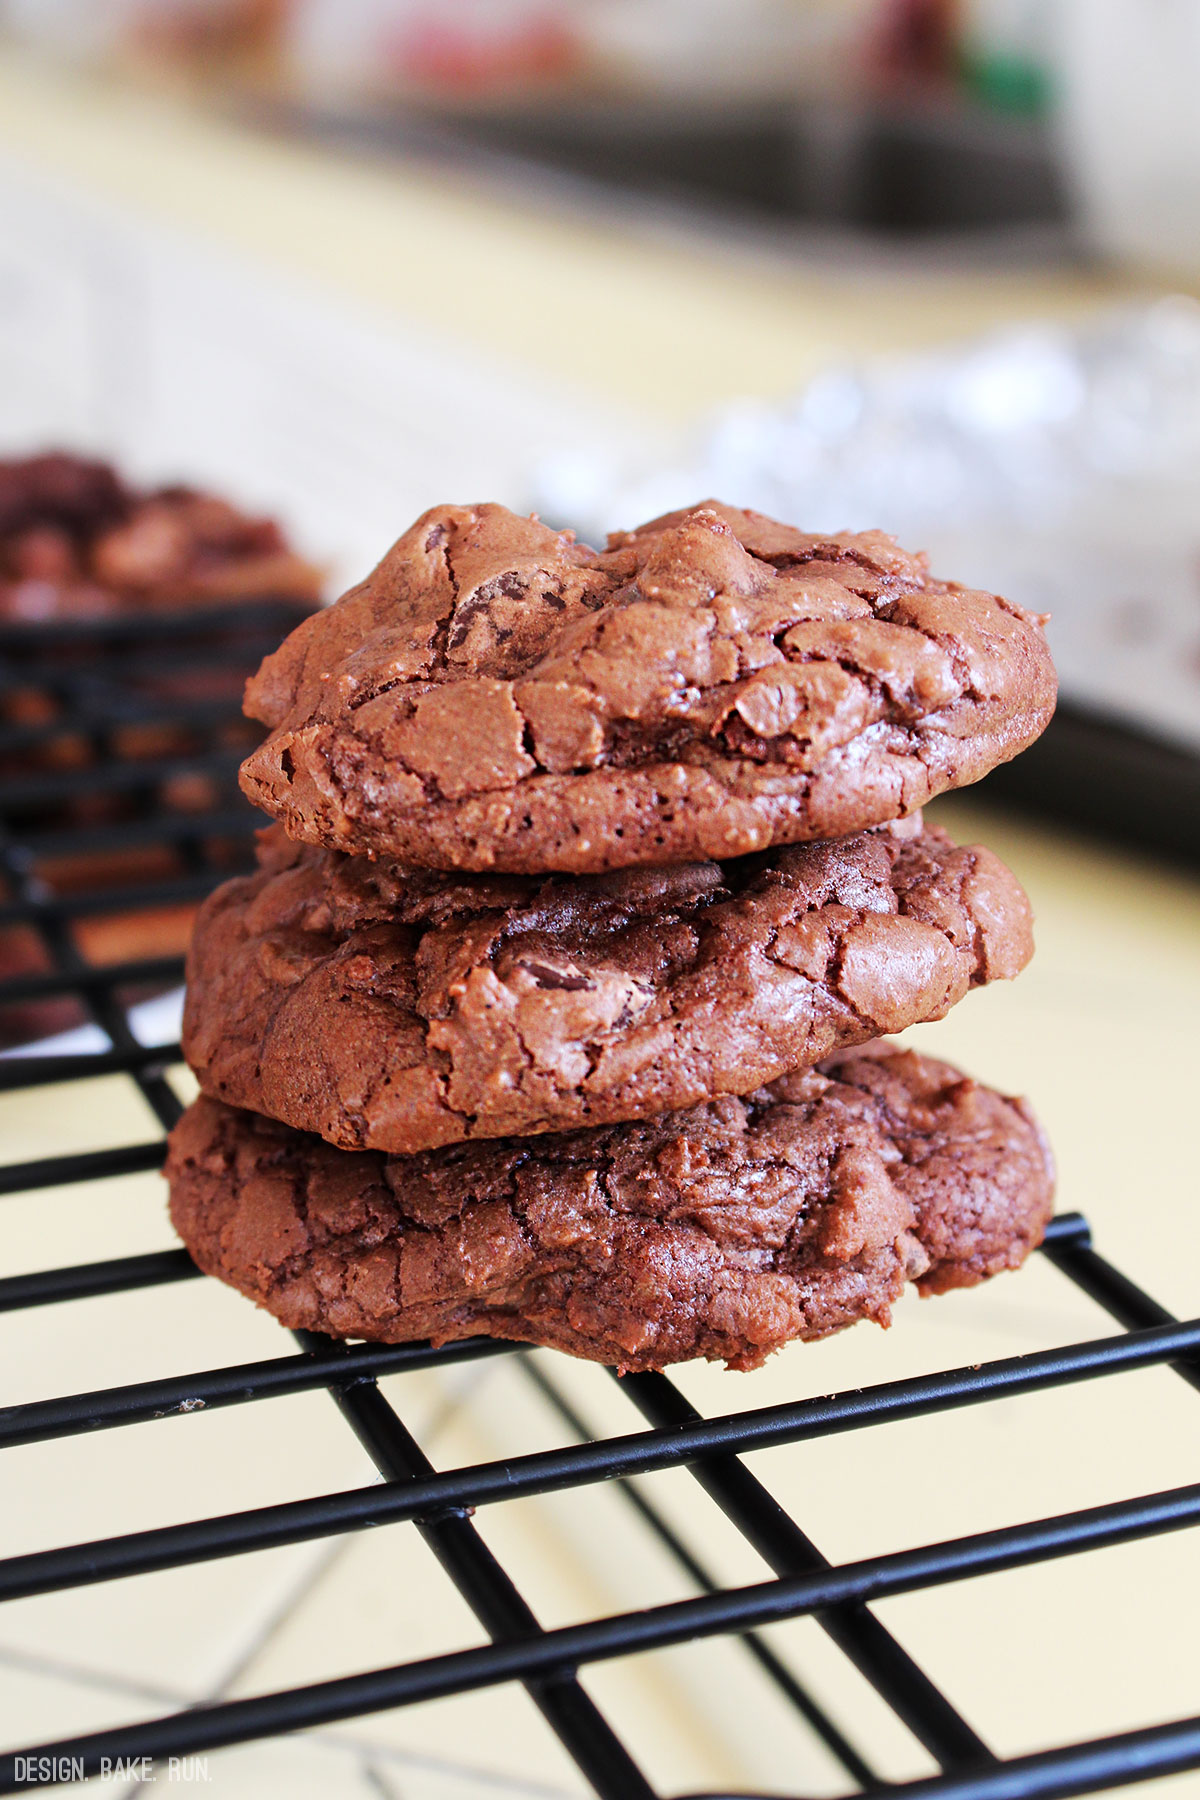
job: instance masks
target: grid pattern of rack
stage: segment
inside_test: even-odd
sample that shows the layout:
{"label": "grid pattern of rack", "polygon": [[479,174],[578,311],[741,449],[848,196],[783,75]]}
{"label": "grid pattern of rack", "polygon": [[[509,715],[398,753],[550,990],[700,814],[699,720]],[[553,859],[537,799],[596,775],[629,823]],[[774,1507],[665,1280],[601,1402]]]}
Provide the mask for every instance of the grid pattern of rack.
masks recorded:
{"label": "grid pattern of rack", "polygon": [[[661,1374],[624,1377],[620,1386],[647,1422],[644,1431],[596,1439],[546,1367],[514,1346],[477,1339],[441,1348],[347,1344],[298,1333],[295,1354],[0,1409],[0,1447],[30,1444],[216,1406],[260,1405],[301,1390],[325,1389],[375,1464],[383,1483],[0,1559],[0,1601],[409,1520],[472,1608],[488,1640],[479,1646],[255,1697],[231,1700],[0,1756],[0,1792],[19,1791],[15,1755],[78,1758],[89,1774],[107,1759],[180,1756],[504,1683],[521,1683],[596,1792],[610,1800],[648,1799],[656,1790],[578,1677],[592,1663],[723,1634],[739,1638],[760,1672],[808,1722],[856,1790],[986,1800],[1079,1793],[1200,1767],[1200,1717],[1001,1761],[871,1610],[882,1599],[1200,1524],[1200,1484],[840,1564],[830,1564],[742,1459],[750,1452],[1163,1364],[1200,1389],[1200,1321],[1179,1322],[1093,1249],[1085,1219],[1069,1214],[1053,1221],[1043,1254],[1121,1326],[1113,1336],[838,1394],[706,1418]],[[0,777],[0,929],[37,943],[41,966],[0,979],[0,1011],[68,999],[107,1034],[109,1049],[0,1060],[0,1092],[112,1073],[135,1084],[165,1133],[181,1108],[168,1077],[178,1046],[143,1046],[129,1024],[130,996],[181,978],[177,953],[92,961],[75,931],[79,921],[190,904],[248,858],[256,819],[236,796],[237,714],[228,686],[204,678],[277,640],[281,615],[261,607],[207,621],[95,624],[84,632],[22,627],[1,632]],[[545,1630],[471,1518],[477,1507],[603,1482],[619,1483],[632,1508],[697,1589],[694,1597]],[[513,1355],[574,1440],[566,1446],[436,1472],[377,1381],[390,1373]],[[899,1786],[885,1782],[762,1635],[764,1626],[811,1615],[929,1752],[941,1773]],[[740,1588],[720,1584],[688,1546],[671,1516],[628,1478],[683,1466],[771,1569],[773,1578]],[[181,1249],[55,1268],[0,1280],[0,1310],[11,1311],[194,1278],[192,1262]],[[0,1168],[0,1193],[13,1195],[157,1168],[160,1137],[119,1148],[58,1154]]]}

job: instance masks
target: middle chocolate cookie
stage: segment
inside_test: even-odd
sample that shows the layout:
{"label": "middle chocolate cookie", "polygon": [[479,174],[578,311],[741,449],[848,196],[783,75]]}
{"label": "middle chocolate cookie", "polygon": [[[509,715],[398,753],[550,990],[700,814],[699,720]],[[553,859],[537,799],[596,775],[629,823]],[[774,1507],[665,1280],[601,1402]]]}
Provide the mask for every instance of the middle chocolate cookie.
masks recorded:
{"label": "middle chocolate cookie", "polygon": [[209,898],[198,917],[189,963],[183,1050],[205,1093],[349,1147],[406,1154],[465,1139],[528,1135],[635,1119],[754,1089],[845,1047],[943,1015],[970,987],[1019,973],[1032,952],[1030,905],[1012,873],[984,847],[962,847],[918,818],[844,839],[776,850],[745,858],[577,878],[432,874],[294,845],[276,827],[262,834],[259,874],[229,881]]}

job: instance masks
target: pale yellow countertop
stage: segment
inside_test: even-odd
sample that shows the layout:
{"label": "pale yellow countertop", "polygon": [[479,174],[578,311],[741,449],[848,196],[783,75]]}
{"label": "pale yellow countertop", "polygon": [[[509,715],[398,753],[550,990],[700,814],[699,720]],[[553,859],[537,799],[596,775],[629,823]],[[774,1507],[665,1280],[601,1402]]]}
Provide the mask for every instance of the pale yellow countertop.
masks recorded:
{"label": "pale yellow countertop", "polygon": [[[0,148],[61,179],[251,255],[404,326],[428,327],[628,410],[630,427],[679,421],[737,393],[781,394],[829,357],[907,347],[1023,316],[1078,311],[1117,291],[1100,279],[1030,273],[885,277],[802,266],[520,203],[435,172],[356,165],[82,78],[51,75],[0,55]],[[1027,1092],[1049,1128],[1060,1163],[1062,1205],[1089,1213],[1101,1248],[1181,1315],[1200,1314],[1200,1208],[1196,1207],[1196,1017],[1200,1010],[1200,883],[1146,860],[985,811],[967,794],[936,809],[960,836],[985,838],[1026,881],[1037,915],[1038,955],[1022,979],[977,994],[915,1038],[1003,1088]],[[407,1527],[321,1544],[121,1584],[59,1596],[0,1608],[0,1740],[18,1742],[470,1643],[480,1635]],[[1173,1374],[1159,1370],[775,1452],[755,1464],[828,1555],[847,1558],[1196,1480],[1200,1399]],[[892,1602],[880,1610],[999,1751],[1011,1753],[1200,1711],[1195,1629],[1200,1553],[1194,1533]],[[22,1481],[6,1484],[3,1539],[10,1552],[363,1481],[364,1463],[325,1399],[314,1395],[8,1453]],[[578,1793],[578,1781],[521,1695],[506,1691],[391,1714],[212,1761],[220,1800],[276,1794],[452,1800]],[[664,1788],[837,1793],[846,1780],[764,1689],[736,1645],[698,1646],[588,1676]],[[889,1337],[864,1327],[823,1346],[794,1347],[750,1378],[690,1367],[680,1382],[705,1410],[726,1411],[1110,1333],[1113,1325],[1040,1260],[980,1292],[904,1307]],[[272,1322],[214,1283],[197,1283],[15,1316],[2,1323],[8,1399],[284,1352]],[[597,1491],[481,1513],[480,1526],[519,1575],[548,1623],[685,1592],[613,1495]],[[56,1261],[153,1248],[169,1240],[156,1176],[6,1204],[8,1267],[44,1264],[48,1207]],[[506,1455],[562,1436],[506,1361],[449,1383],[410,1382],[399,1398],[438,1461]],[[117,1082],[98,1082],[91,1109],[48,1089],[4,1102],[5,1159],[32,1155],[48,1131],[72,1149],[144,1137],[151,1126]],[[811,1625],[771,1634],[839,1717],[901,1779],[930,1765]],[[680,1472],[648,1484],[726,1580],[760,1579],[762,1568]],[[605,1429],[635,1430],[637,1417],[602,1372],[549,1357],[588,1417]],[[1168,1784],[1176,1795],[1200,1793],[1191,1774]]]}
{"label": "pale yellow countertop", "polygon": [[531,202],[476,186],[452,173],[351,159],[263,136],[133,89],[46,71],[22,58],[0,54],[0,141],[70,179],[270,260],[336,294],[367,300],[403,320],[451,332],[500,356],[653,413],[682,419],[736,395],[782,395],[831,358],[932,344],[1020,316],[1072,313],[1132,289],[1110,277],[1031,270],[930,274],[809,264],[700,241],[679,231],[598,222],[565,200]]}

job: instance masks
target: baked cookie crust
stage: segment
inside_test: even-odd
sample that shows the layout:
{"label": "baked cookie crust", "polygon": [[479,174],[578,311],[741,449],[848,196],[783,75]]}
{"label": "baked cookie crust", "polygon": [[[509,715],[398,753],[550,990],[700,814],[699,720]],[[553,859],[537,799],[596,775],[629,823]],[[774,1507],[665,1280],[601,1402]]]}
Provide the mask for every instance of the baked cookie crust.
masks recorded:
{"label": "baked cookie crust", "polygon": [[1040,619],[996,596],[931,578],[925,562],[877,532],[820,537],[709,501],[612,537],[601,553],[495,504],[427,511],[360,586],[297,628],[247,685],[247,711],[272,729],[241,770],[245,793],[301,841],[443,869],[585,872],[740,856],[776,844],[835,838],[911,813],[939,792],[973,782],[1032,743],[1051,718],[1057,686]]}
{"label": "baked cookie crust", "polygon": [[535,1134],[638,1118],[730,1093],[745,1093],[845,1046],[942,1015],[974,985],[1017,974],[1032,953],[1030,906],[1017,881],[996,857],[915,819],[839,841],[771,850],[756,857],[577,878],[475,877],[431,873],[295,846],[276,829],[263,835],[261,872],[225,883],[200,908],[189,959],[182,1049],[206,1094],[318,1134],[337,1146],[407,1154],[461,1140]]}
{"label": "baked cookie crust", "polygon": [[1041,1239],[1053,1199],[1053,1165],[1043,1136],[1023,1101],[1006,1099],[941,1063],[885,1043],[842,1054],[742,1099],[729,1097],[643,1122],[524,1141],[500,1140],[401,1158],[337,1151],[318,1138],[201,1097],[171,1133],[167,1167],[174,1224],[199,1266],[258,1302],[288,1326],[387,1342],[489,1335],[551,1346],[629,1370],[657,1369],[700,1356],[750,1370],[790,1339],[823,1337],[863,1318],[885,1325],[907,1283],[933,1295],[1018,1266]]}

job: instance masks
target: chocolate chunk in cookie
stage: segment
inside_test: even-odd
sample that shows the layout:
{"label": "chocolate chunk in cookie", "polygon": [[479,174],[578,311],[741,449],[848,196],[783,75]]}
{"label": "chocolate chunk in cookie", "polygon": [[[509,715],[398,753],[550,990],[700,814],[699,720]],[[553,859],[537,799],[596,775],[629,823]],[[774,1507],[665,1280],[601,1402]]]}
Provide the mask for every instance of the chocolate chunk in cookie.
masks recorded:
{"label": "chocolate chunk in cookie", "polygon": [[974,781],[1033,742],[1051,718],[1057,686],[1040,619],[999,597],[930,578],[925,563],[879,532],[818,537],[713,502],[614,536],[602,553],[496,505],[434,508],[403,536],[364,583],[296,629],[247,687],[247,710],[272,732],[242,767],[245,792],[300,840],[445,869],[582,872],[740,855],[778,844],[837,837],[910,813],[937,793]]}
{"label": "chocolate chunk in cookie", "polygon": [[225,883],[200,910],[189,963],[183,1049],[205,1093],[319,1134],[338,1146],[409,1153],[465,1139],[534,1134],[637,1118],[729,1093],[744,1093],[847,1045],[943,1015],[971,986],[1019,972],[1032,951],[1028,901],[1008,869],[984,848],[964,847],[917,819],[830,843],[776,849],[751,858],[624,871],[586,878],[474,877],[418,872],[292,845],[278,831],[265,833],[262,872]]}
{"label": "chocolate chunk in cookie", "polygon": [[320,1139],[201,1097],[172,1132],[167,1168],[174,1224],[201,1268],[235,1286],[289,1326],[390,1342],[429,1338],[441,1342],[481,1334],[549,1345],[630,1371],[703,1357],[750,1370],[792,1338],[819,1338],[865,1317],[883,1323],[909,1280],[925,1295],[972,1284],[1020,1264],[1041,1239],[1054,1191],[1050,1153],[1028,1110],[929,1058],[874,1043],[740,1099],[729,1097],[648,1121],[525,1141],[502,1140],[397,1158],[335,1150]]}

